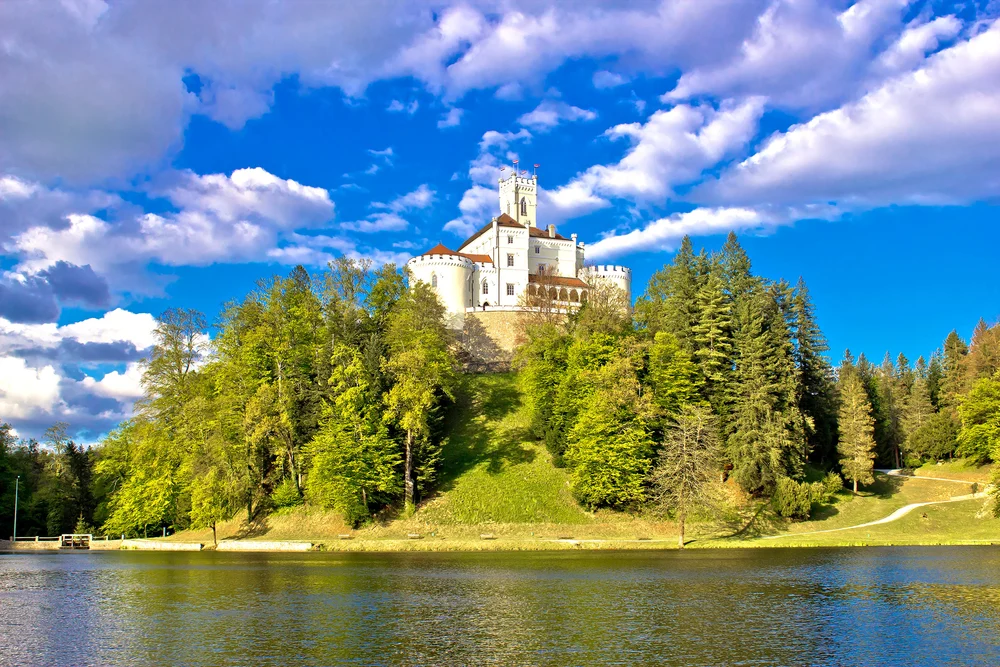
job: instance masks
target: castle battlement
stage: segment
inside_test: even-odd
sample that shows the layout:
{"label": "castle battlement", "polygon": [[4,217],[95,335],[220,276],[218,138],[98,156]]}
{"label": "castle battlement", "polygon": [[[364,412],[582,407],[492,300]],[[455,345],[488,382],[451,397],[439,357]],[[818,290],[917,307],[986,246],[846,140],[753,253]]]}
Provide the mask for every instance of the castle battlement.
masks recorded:
{"label": "castle battlement", "polygon": [[441,244],[408,261],[407,266],[414,280],[425,282],[435,290],[448,315],[449,326],[460,329],[468,313],[517,313],[534,299],[548,295],[569,313],[586,301],[591,290],[609,284],[622,290],[630,303],[631,299],[631,270],[625,266],[614,264],[585,265],[585,245],[575,233],[567,237],[558,233],[553,225],[539,225],[536,216],[539,187],[537,175],[523,175],[513,170],[498,182],[499,213],[453,250]]}
{"label": "castle battlement", "polygon": [[589,265],[583,270],[596,274],[604,274],[617,273],[631,276],[631,269],[625,266],[617,265]]}

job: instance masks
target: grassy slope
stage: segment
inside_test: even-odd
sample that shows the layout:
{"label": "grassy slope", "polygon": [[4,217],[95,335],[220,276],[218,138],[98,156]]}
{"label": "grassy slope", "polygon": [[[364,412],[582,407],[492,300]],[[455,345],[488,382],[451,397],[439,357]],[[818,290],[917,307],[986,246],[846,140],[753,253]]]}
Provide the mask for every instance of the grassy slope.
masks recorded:
{"label": "grassy slope", "polygon": [[[674,545],[677,532],[672,522],[608,511],[586,512],[571,497],[566,471],[555,467],[547,450],[529,437],[526,412],[512,374],[464,376],[449,427],[449,439],[443,451],[439,490],[408,519],[386,519],[352,532],[336,514],[302,509],[268,517],[248,537],[263,539],[302,539],[326,543],[328,548],[358,550],[501,549],[572,548],[576,546],[607,548],[637,548]],[[781,539],[726,539],[729,529],[707,524],[690,526],[688,534],[696,539],[690,546],[713,547],[933,543],[1000,540],[1000,520],[976,516],[984,502],[975,500],[922,508],[896,522],[868,528],[797,537],[799,533],[845,527],[878,519],[909,503],[941,500],[971,492],[968,485],[930,480],[892,478],[879,474],[876,483],[857,496],[843,490],[834,504],[817,509],[812,520],[772,526],[772,532],[789,533]],[[967,468],[960,462],[920,467],[915,475],[984,482],[989,468]],[[211,542],[210,531],[183,531],[172,539]],[[239,520],[220,526],[219,538],[239,535]],[[574,537],[580,544],[554,541],[561,537]],[[354,539],[340,542],[337,535],[351,533]],[[480,534],[492,533],[497,540],[483,541]],[[422,540],[407,540],[409,533],[420,533]]]}

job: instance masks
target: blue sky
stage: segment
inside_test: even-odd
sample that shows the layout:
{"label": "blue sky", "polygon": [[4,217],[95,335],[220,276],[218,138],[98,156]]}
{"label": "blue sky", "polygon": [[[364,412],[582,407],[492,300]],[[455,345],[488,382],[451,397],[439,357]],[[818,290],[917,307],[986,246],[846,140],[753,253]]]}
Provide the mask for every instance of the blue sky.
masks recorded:
{"label": "blue sky", "polygon": [[315,271],[340,254],[396,263],[441,241],[452,247],[498,212],[495,185],[501,165],[539,163],[540,220],[586,241],[588,259],[632,266],[636,296],[652,272],[666,264],[684,234],[713,251],[734,228],[762,276],[807,280],[835,362],[847,347],[870,356],[930,354],[953,327],[967,338],[978,319],[1000,317],[996,269],[1000,182],[1000,3],[887,0],[702,0],[438,2],[382,0],[345,6],[308,2],[153,2],[66,0],[60,3],[0,3],[0,294],[0,417],[30,437],[59,419],[88,442],[128,415],[140,390],[138,361],[150,343],[154,315],[173,305],[194,306],[213,318],[225,300],[242,297],[258,278],[289,271],[298,262]]}

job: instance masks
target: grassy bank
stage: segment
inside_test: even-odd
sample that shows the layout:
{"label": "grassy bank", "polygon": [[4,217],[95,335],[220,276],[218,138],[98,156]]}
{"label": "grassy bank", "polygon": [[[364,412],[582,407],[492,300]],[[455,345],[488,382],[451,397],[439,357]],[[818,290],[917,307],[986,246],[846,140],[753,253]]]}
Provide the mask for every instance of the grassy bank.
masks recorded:
{"label": "grassy bank", "polygon": [[[299,508],[267,516],[251,528],[236,519],[219,526],[219,539],[307,540],[331,551],[443,551],[676,548],[676,526],[672,521],[611,511],[587,512],[571,496],[567,471],[555,466],[548,451],[530,438],[526,416],[512,375],[465,376],[443,453],[438,492],[423,501],[411,518],[384,516],[357,530],[351,529],[334,513]],[[838,493],[834,503],[815,508],[811,521],[777,521],[761,527],[758,534],[733,538],[737,526],[696,522],[687,532],[691,548],[928,544],[1000,543],[1000,521],[981,511],[985,502],[978,499],[923,507],[897,521],[870,527],[807,535],[814,531],[840,529],[882,518],[911,503],[942,501],[971,493],[973,481],[982,485],[989,477],[988,467],[967,467],[959,460],[940,465],[929,465],[913,471],[914,476],[951,479],[957,482],[876,475],[876,482],[856,496],[846,490]],[[181,532],[167,539],[212,543],[210,530]]]}

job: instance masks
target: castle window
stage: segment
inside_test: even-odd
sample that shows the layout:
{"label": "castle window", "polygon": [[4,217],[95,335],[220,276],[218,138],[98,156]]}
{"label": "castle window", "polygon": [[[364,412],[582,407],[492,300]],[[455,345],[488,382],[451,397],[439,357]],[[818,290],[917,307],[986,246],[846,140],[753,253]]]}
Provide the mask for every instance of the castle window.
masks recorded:
{"label": "castle window", "polygon": [[535,245],[534,250],[535,254],[540,254],[540,246]]}
{"label": "castle window", "polygon": [[512,244],[514,241],[513,236],[511,235],[507,235],[507,242],[508,244]]}
{"label": "castle window", "polygon": [[431,286],[435,288],[438,286],[438,280],[436,274],[432,273],[431,280]]}
{"label": "castle window", "polygon": [[514,284],[508,283],[506,285],[506,290],[507,296],[514,296],[515,292],[515,288]]}
{"label": "castle window", "polygon": [[483,279],[481,293],[484,295],[488,295],[489,291],[487,279]]}
{"label": "castle window", "polygon": [[513,267],[514,265],[514,255],[512,254],[507,254],[507,267]]}
{"label": "castle window", "polygon": [[546,273],[547,269],[547,265],[545,264],[539,264],[538,267],[537,271],[539,275],[542,275]]}
{"label": "castle window", "polygon": [[527,203],[526,198],[522,197],[521,204],[521,215],[527,215]]}

